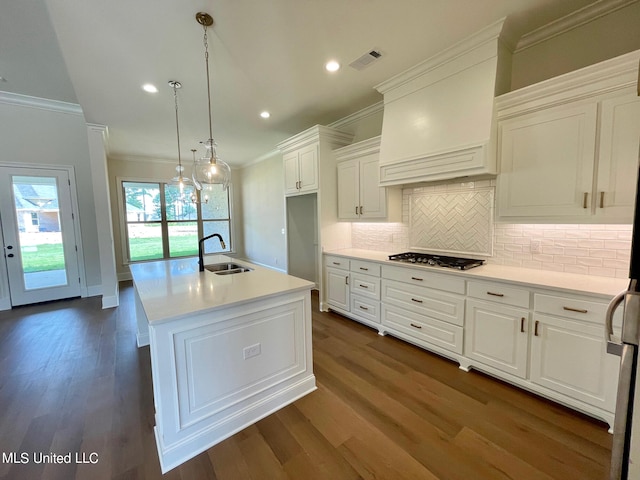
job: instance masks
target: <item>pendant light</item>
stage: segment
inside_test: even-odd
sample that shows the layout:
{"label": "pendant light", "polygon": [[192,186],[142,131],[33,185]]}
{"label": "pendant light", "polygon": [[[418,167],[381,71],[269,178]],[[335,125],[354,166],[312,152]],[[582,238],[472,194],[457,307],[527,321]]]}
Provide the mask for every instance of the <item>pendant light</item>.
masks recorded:
{"label": "pendant light", "polygon": [[213,19],[209,14],[202,12],[198,12],[195,17],[198,23],[203,26],[204,32],[205,59],[207,88],[209,130],[209,137],[206,141],[202,142],[206,149],[206,154],[198,162],[194,163],[194,168],[192,176],[197,189],[199,184],[201,189],[205,184],[222,184],[224,189],[228,187],[230,180],[230,169],[229,165],[222,161],[218,155],[216,150],[217,144],[213,138],[212,127],[211,98],[207,28],[213,24]]}
{"label": "pendant light", "polygon": [[184,171],[184,168],[181,163],[181,159],[180,144],[178,110],[177,90],[182,87],[180,81],[171,80],[167,83],[172,87],[174,96],[176,131],[177,138],[178,158],[178,164],[176,168],[177,175],[171,179],[170,184],[179,187],[180,193],[180,200],[184,200],[184,190],[186,185],[191,183],[191,179],[183,175]]}
{"label": "pendant light", "polygon": [[[200,190],[200,201],[198,200],[198,196],[195,189],[191,195],[191,199],[192,203],[200,203],[207,204],[209,199],[208,195],[207,195],[202,192],[202,185],[199,184],[195,178],[193,178],[194,185],[199,192]],[[195,170],[197,163],[196,165],[195,155],[196,149],[191,149],[193,157],[193,167]]]}

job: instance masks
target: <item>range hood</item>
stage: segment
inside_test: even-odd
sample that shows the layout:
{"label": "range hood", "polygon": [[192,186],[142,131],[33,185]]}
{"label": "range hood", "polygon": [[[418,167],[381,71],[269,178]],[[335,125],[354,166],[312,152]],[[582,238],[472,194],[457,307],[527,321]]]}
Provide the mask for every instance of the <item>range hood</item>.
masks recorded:
{"label": "range hood", "polygon": [[490,147],[495,96],[508,91],[510,86],[511,51],[502,39],[504,18],[454,46],[375,87],[384,97],[384,108],[380,156],[380,185],[398,185],[496,173],[495,155]]}

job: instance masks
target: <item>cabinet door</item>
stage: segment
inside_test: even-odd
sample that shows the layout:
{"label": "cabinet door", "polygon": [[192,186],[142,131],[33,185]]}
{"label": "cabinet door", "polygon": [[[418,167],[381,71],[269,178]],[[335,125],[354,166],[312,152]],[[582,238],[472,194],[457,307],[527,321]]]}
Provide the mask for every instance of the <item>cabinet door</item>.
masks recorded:
{"label": "cabinet door", "polygon": [[597,170],[597,182],[595,211],[597,216],[615,219],[627,223],[632,223],[635,197],[638,157],[640,145],[640,98],[634,94],[617,98],[605,100],[601,103],[600,146]]}
{"label": "cabinet door", "polygon": [[298,193],[299,172],[298,163],[298,152],[294,151],[284,155],[283,159],[285,182],[285,195]]}
{"label": "cabinet door", "polygon": [[350,300],[349,293],[349,273],[341,270],[331,268],[327,268],[327,303],[331,306],[347,311],[349,311]]}
{"label": "cabinet door", "polygon": [[300,185],[299,192],[304,193],[314,191],[319,188],[318,173],[317,145],[313,144],[299,150],[299,177]]}
{"label": "cabinet door", "polygon": [[482,363],[521,378],[526,378],[527,374],[529,311],[504,306],[498,304],[467,299],[467,309],[465,321],[465,355]]}
{"label": "cabinet door", "polygon": [[358,208],[359,204],[359,165],[357,160],[352,160],[339,163],[337,167],[338,197],[338,217],[341,219],[355,219],[359,218]]}
{"label": "cabinet door", "polygon": [[606,342],[604,338],[602,325],[592,325],[566,319],[538,314],[534,314],[534,321],[531,348],[531,369],[530,378],[533,382],[589,404],[602,408],[609,412],[614,412],[618,373],[619,358],[606,353]]}
{"label": "cabinet door", "polygon": [[362,207],[361,218],[385,218],[387,214],[386,209],[386,189],[379,186],[379,170],[378,153],[369,155],[360,159],[359,173],[360,183],[359,187],[360,206]]}
{"label": "cabinet door", "polygon": [[499,125],[499,140],[500,172],[497,185],[497,197],[498,215],[503,218],[516,217],[540,217],[549,219],[566,216],[587,216],[591,214],[592,188],[595,152],[597,106],[595,102],[590,104],[565,105],[503,121]]}

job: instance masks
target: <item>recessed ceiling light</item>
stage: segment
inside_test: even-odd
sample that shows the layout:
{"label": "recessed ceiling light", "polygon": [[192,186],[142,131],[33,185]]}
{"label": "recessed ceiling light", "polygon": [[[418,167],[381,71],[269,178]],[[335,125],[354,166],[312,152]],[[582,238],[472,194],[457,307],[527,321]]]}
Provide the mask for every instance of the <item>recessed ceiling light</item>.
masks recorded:
{"label": "recessed ceiling light", "polygon": [[337,61],[333,60],[331,60],[325,64],[325,69],[330,72],[334,72],[340,69],[340,65]]}
{"label": "recessed ceiling light", "polygon": [[269,118],[270,117],[270,113],[268,111],[264,111],[260,113],[260,117],[264,118],[265,119]]}
{"label": "recessed ceiling light", "polygon": [[149,93],[157,93],[158,91],[157,87],[155,85],[151,84],[144,84],[142,87],[144,91],[148,92]]}

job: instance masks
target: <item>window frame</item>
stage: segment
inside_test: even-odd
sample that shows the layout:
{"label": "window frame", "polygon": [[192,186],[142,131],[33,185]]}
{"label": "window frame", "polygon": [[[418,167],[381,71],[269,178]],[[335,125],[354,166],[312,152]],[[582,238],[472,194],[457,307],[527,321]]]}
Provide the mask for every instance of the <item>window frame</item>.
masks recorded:
{"label": "window frame", "polygon": [[[203,220],[201,204],[197,204],[197,218],[193,220],[167,220],[166,215],[166,209],[164,193],[165,187],[171,184],[169,180],[143,177],[125,177],[117,176],[116,180],[118,193],[118,205],[120,230],[121,258],[123,265],[180,259],[195,257],[196,255],[169,257],[169,224],[174,223],[197,223],[197,234],[199,239],[203,237],[204,222],[229,222],[229,244],[226,251],[216,253],[225,255],[236,254],[233,197],[233,189],[232,184],[228,184],[228,201],[229,215],[228,219]],[[158,184],[162,200],[160,205],[161,211],[161,219],[142,222],[128,222],[125,201],[125,189],[123,185],[128,182]],[[156,223],[160,225],[163,244],[163,258],[140,260],[130,260],[128,236],[128,223],[143,223],[147,224]],[[200,191],[197,195],[200,199]]]}

